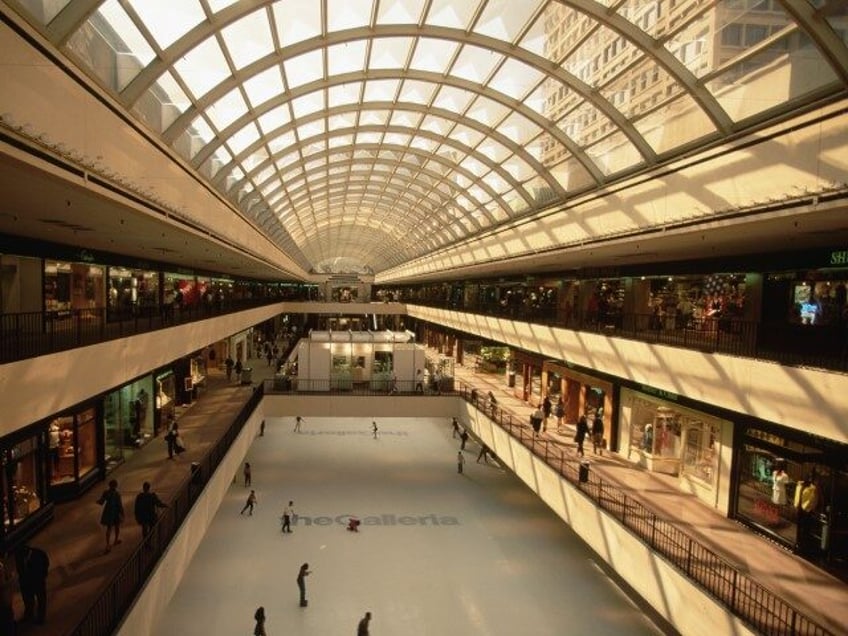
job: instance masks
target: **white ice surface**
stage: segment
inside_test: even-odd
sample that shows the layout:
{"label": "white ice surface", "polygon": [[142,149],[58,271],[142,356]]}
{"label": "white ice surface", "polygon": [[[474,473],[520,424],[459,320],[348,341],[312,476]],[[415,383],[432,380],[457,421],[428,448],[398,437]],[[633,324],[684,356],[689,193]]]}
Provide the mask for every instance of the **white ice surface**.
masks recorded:
{"label": "white ice surface", "polygon": [[[598,565],[595,556],[571,530],[511,473],[476,461],[478,446],[468,443],[464,476],[456,473],[457,440],[452,439],[448,420],[403,418],[378,420],[379,439],[372,438],[370,420],[308,418],[301,434],[292,433],[293,421],[268,418],[265,435],[256,439],[248,454],[258,501],[253,517],[239,514],[249,491],[238,480],[223,503],[167,611],[153,633],[168,635],[252,635],[254,608],[265,606],[268,635],[354,635],[359,618],[368,610],[372,612],[371,634],[379,635],[633,635],[662,633]],[[308,609],[299,608],[295,577],[302,562],[308,562],[313,573],[307,580]],[[280,533],[281,510],[290,498],[300,516],[292,534]],[[359,533],[348,532],[334,518],[354,514],[364,522]]]}

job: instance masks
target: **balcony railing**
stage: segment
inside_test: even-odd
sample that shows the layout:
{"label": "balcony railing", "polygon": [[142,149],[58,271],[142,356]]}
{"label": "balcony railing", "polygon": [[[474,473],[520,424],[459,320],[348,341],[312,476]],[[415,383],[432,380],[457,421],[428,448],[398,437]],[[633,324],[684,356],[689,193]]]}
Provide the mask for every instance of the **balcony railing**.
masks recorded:
{"label": "balcony railing", "polygon": [[[606,482],[594,472],[584,473],[581,480],[580,460],[550,440],[535,436],[529,422],[491,401],[472,387],[461,384],[455,392],[516,439],[601,508],[615,518],[633,534],[759,633],[778,636],[835,636],[831,632],[744,573],[669,521],[664,519],[624,492],[615,484]],[[146,538],[129,559],[115,574],[109,584],[77,627],[70,632],[74,636],[104,636],[112,632],[130,606],[186,517],[206,483],[217,468],[253,411],[265,395],[261,385],[222,437],[199,463],[192,466],[192,471],[177,489],[175,497]],[[415,396],[416,390],[400,393]]]}
{"label": "balcony railing", "polygon": [[128,559],[115,573],[102,593],[92,604],[87,613],[76,627],[69,632],[73,636],[105,636],[112,634],[142,588],[171,541],[177,533],[209,480],[224,458],[251,415],[263,398],[262,387],[258,386],[230,426],[200,461],[192,464],[190,472],[175,490],[175,495],[148,534]]}
{"label": "balcony railing", "polygon": [[577,331],[588,332],[683,348],[772,361],[793,366],[805,366],[844,372],[848,372],[848,323],[825,326],[758,322],[729,316],[696,318],[674,315],[664,316],[636,313],[565,312],[550,308],[546,310],[526,306],[506,307],[496,304],[463,308],[447,303],[428,301],[409,301],[409,304],[465,311]]}
{"label": "balcony railing", "polygon": [[0,364],[36,357],[144,333],[253,308],[282,302],[276,299],[244,299],[212,304],[203,303],[181,307],[146,306],[130,312],[117,312],[103,308],[76,310],[0,314]]}
{"label": "balcony railing", "polygon": [[472,387],[460,385],[459,394],[552,468],[598,506],[625,526],[628,530],[741,619],[761,634],[779,636],[834,636],[831,632],[753,579],[668,520],[661,517],[621,490],[619,486],[605,481],[594,472],[584,472],[582,481],[580,459],[564,450],[558,443],[535,435],[529,422],[495,404]]}

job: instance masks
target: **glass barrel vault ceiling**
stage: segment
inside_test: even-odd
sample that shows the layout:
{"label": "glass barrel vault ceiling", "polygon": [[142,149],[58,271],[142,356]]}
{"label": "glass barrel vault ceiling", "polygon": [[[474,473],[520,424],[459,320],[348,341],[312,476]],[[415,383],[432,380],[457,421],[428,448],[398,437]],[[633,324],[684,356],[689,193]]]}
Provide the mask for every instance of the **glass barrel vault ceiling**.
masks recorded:
{"label": "glass barrel vault ceiling", "polygon": [[378,272],[545,207],[795,107],[810,97],[845,89],[848,2],[821,0],[281,0],[275,2],[210,0],[16,0],[21,12],[245,213],[306,270]]}

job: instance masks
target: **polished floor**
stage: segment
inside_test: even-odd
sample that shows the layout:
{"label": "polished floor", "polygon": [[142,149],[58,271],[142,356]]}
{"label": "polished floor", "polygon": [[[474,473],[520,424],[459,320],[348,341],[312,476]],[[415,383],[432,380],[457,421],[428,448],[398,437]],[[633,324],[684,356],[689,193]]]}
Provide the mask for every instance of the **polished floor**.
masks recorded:
{"label": "polished floor", "polygon": [[[457,440],[452,439],[449,420],[414,418],[380,419],[377,439],[371,433],[371,420],[308,418],[301,433],[293,433],[293,419],[266,419],[266,435],[256,438],[247,457],[258,502],[253,515],[240,514],[250,489],[241,483],[233,484],[167,611],[152,633],[189,635],[250,633],[255,607],[265,606],[268,634],[353,634],[360,616],[372,611],[371,633],[415,635],[582,634],[631,635],[668,633],[653,624],[601,564],[595,554],[513,475],[494,464],[476,463],[478,446],[469,443],[463,474],[457,474]],[[307,578],[308,608],[300,608],[295,578],[304,561],[313,573]],[[298,517],[291,534],[281,533],[280,515],[288,500],[293,500]],[[345,530],[351,515],[362,520],[359,533]]]}

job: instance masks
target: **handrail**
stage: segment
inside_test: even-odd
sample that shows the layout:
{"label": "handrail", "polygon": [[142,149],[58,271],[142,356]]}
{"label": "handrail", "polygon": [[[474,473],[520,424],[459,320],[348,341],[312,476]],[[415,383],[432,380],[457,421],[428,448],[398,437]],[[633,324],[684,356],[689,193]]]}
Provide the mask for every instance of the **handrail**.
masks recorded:
{"label": "handrail", "polygon": [[282,302],[278,299],[239,299],[220,304],[203,303],[183,306],[177,308],[153,305],[140,307],[136,310],[118,313],[105,307],[86,309],[0,314],[0,364],[13,362],[149,332],[174,326]]}
{"label": "handrail", "polygon": [[760,633],[799,636],[836,636],[776,594],[772,592],[694,538],[619,489],[616,485],[606,482],[593,472],[584,475],[585,481],[580,478],[580,460],[575,456],[569,458],[560,446],[536,435],[530,425],[513,413],[489,402],[488,396],[482,395],[473,387],[460,383],[458,390],[460,397],[470,403],[572,484],[584,495],[617,520],[655,552],[664,557],[682,573],[721,603],[734,614]]}
{"label": "handrail", "polygon": [[682,348],[770,361],[793,366],[805,366],[844,372],[848,372],[848,321],[837,325],[819,326],[767,323],[730,316],[700,317],[671,315],[663,316],[646,313],[623,313],[607,314],[518,306],[504,306],[494,303],[465,307],[460,304],[423,299],[406,301],[407,305],[448,309],[458,312],[498,317],[529,323]]}
{"label": "handrail", "polygon": [[[465,400],[511,435],[592,501],[616,519],[632,533],[750,626],[764,634],[789,634],[793,636],[835,636],[831,632],[686,533],[613,485],[605,482],[592,471],[581,480],[579,458],[567,456],[561,447],[535,435],[531,427],[518,416],[489,401],[488,395],[480,395],[475,388],[460,382],[458,389],[449,393]],[[174,498],[143,541],[115,574],[78,625],[69,633],[73,636],[105,636],[115,629],[137,595],[202,492],[204,486],[219,465],[251,414],[263,398],[267,382],[258,386],[233,423],[178,487]],[[403,395],[417,395],[414,390]]]}
{"label": "handrail", "polygon": [[263,398],[263,386],[259,385],[237,415],[232,424],[199,461],[192,464],[191,471],[175,490],[176,494],[143,541],[112,576],[109,582],[76,627],[69,632],[73,636],[106,636],[112,634],[143,587],[151,573],[185,520],[209,479],[218,467],[251,415]]}

